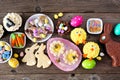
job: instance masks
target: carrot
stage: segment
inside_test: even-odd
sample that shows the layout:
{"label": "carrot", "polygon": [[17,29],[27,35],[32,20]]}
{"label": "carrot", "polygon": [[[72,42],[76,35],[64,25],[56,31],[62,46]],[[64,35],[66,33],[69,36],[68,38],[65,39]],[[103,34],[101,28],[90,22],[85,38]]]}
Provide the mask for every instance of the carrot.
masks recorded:
{"label": "carrot", "polygon": [[22,46],[21,39],[16,33],[16,37],[19,47],[21,47]]}
{"label": "carrot", "polygon": [[16,42],[15,39],[11,39],[11,43],[12,47],[14,47]]}
{"label": "carrot", "polygon": [[24,45],[24,38],[23,34],[18,34],[18,36],[20,40],[22,45]]}

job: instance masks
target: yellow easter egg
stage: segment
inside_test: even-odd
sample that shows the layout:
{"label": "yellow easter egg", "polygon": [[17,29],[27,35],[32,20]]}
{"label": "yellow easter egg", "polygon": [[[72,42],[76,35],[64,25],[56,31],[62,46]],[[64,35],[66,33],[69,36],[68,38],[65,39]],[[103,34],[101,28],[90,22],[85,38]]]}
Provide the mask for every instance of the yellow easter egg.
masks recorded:
{"label": "yellow easter egg", "polygon": [[6,45],[4,46],[5,50],[10,51],[11,50],[10,46]]}
{"label": "yellow easter egg", "polygon": [[33,38],[33,42],[36,42],[38,40],[35,38]]}
{"label": "yellow easter egg", "polygon": [[16,58],[18,58],[20,56],[16,53],[15,52],[13,56]]}
{"label": "yellow easter egg", "polygon": [[15,58],[11,58],[8,62],[8,64],[11,66],[9,67],[16,68],[19,66],[19,61]]}
{"label": "yellow easter egg", "polygon": [[4,46],[5,44],[5,42],[1,41],[0,42],[0,46]]}
{"label": "yellow easter egg", "polygon": [[56,14],[54,14],[54,19],[58,19],[58,15]]}
{"label": "yellow easter egg", "polygon": [[57,16],[62,17],[63,15],[63,13],[61,12],[57,14],[59,15]]}

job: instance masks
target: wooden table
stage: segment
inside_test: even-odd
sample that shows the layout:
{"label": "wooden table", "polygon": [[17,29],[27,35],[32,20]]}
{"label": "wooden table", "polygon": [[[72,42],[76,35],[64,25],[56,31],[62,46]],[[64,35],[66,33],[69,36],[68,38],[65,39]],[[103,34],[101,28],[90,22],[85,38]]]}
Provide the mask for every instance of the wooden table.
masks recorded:
{"label": "wooden table", "polygon": [[[60,12],[64,12],[64,16],[60,19],[67,21],[70,21],[71,18],[76,15],[81,15],[84,17],[84,21],[82,25],[82,26],[86,31],[86,22],[88,18],[92,18],[95,17],[100,18],[102,19],[104,23],[111,23],[114,25],[120,22],[120,0],[23,0],[0,0],[0,22],[2,25],[2,20],[5,15],[9,12],[16,12],[20,14],[22,16],[23,20],[23,24],[19,31],[25,32],[24,31],[24,24],[28,17],[36,13],[43,13],[51,17],[55,24],[56,25],[57,20],[54,20],[53,18],[53,14],[56,13]],[[94,41],[99,43],[102,51],[106,54],[105,55],[102,60],[97,62],[97,66],[92,70],[86,70],[81,67],[81,63],[79,66],[76,70],[69,72],[65,72],[60,70],[55,66],[52,64],[49,68],[45,69],[39,68],[41,69],[36,68],[36,66],[30,67],[26,66],[24,63],[20,63],[20,66],[16,69],[11,69],[7,63],[3,64],[0,64],[0,80],[120,80],[120,67],[117,67],[115,68],[111,66],[111,58],[108,56],[104,47],[104,45],[100,44],[99,40],[99,36],[101,35],[92,35],[88,34],[88,38],[87,41]],[[10,32],[7,32],[7,30],[1,40],[3,40],[9,42],[9,40]],[[28,38],[26,47],[30,46],[33,44]],[[25,50],[23,49],[13,49],[15,53],[16,52],[18,53]],[[53,36],[53,37],[58,36],[56,32],[55,32]],[[63,37],[69,39],[69,35],[67,35]],[[80,49],[82,49],[81,45],[80,47],[79,45]]]}

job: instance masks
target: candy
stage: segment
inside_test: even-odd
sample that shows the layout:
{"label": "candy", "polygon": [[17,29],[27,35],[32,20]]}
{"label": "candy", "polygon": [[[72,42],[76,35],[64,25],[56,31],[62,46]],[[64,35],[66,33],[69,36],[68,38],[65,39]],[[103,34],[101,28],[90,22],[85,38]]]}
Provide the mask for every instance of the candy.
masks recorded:
{"label": "candy", "polygon": [[45,24],[49,24],[47,23],[49,22],[47,18],[45,20]]}
{"label": "candy", "polygon": [[82,67],[85,69],[93,69],[96,65],[96,64],[95,60],[91,60],[87,59],[82,62]]}
{"label": "candy", "polygon": [[26,40],[25,41],[26,37],[24,34],[25,33],[15,32],[17,33],[12,33],[10,36],[10,43],[13,48],[23,48],[25,46]]}
{"label": "candy", "polygon": [[70,26],[77,27],[81,25],[83,21],[83,17],[81,16],[74,16],[71,20],[70,24],[72,25]]}
{"label": "candy", "polygon": [[23,57],[24,56],[24,52],[20,52],[20,57]]}
{"label": "candy", "polygon": [[10,53],[10,51],[4,51],[4,54],[9,55]]}
{"label": "candy", "polygon": [[99,55],[96,59],[100,61],[101,59],[102,61],[102,59]]}
{"label": "candy", "polygon": [[2,46],[0,46],[0,52],[2,50]]}
{"label": "candy", "polygon": [[0,46],[4,46],[5,44],[5,42],[1,41],[0,42]]}
{"label": "candy", "polygon": [[16,58],[18,58],[20,56],[16,53],[15,52],[13,56]]}
{"label": "candy", "polygon": [[59,15],[57,16],[62,17],[63,15],[63,13],[61,12],[57,14]]}
{"label": "candy", "polygon": [[102,52],[100,52],[100,56],[104,56],[105,54]]}
{"label": "candy", "polygon": [[58,15],[56,14],[54,14],[54,19],[58,19]]}
{"label": "candy", "polygon": [[10,51],[12,49],[7,45],[3,46],[5,47],[5,50]]}
{"label": "candy", "polygon": [[35,38],[33,38],[33,42],[36,42],[38,40]]}
{"label": "candy", "polygon": [[19,61],[17,59],[13,58],[11,58],[8,62],[8,64],[11,66],[9,67],[16,68],[19,66]]}
{"label": "candy", "polygon": [[120,36],[120,23],[116,25],[114,29],[114,33],[116,36]]}

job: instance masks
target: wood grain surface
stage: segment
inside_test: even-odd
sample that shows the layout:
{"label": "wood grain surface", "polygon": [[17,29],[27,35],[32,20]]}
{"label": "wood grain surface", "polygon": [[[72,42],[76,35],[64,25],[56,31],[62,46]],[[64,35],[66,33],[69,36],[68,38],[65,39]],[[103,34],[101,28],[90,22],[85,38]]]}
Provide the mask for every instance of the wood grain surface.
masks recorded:
{"label": "wood grain surface", "polygon": [[[36,13],[43,13],[47,15],[53,20],[55,26],[57,22],[58,21],[53,19],[53,15],[56,13],[60,12],[64,12],[64,16],[61,18],[59,19],[66,21],[70,21],[71,18],[76,15],[80,15],[84,17],[84,21],[82,25],[80,26],[83,27],[86,31],[86,23],[87,19],[92,18],[100,18],[102,19],[104,23],[111,23],[114,25],[115,25],[120,22],[120,0],[23,0],[25,1],[19,0],[0,0],[0,24],[2,24],[3,17],[9,12],[15,12],[19,13],[22,17],[23,18],[23,22],[22,26],[18,31],[24,32],[24,26],[27,19],[32,15]],[[99,36],[101,35],[93,35],[87,34],[87,41],[94,41],[98,43],[100,45],[101,51],[105,53],[105,55],[102,60],[103,61],[97,61],[97,66],[92,70],[86,70],[81,67],[81,63],[79,66],[76,70],[70,72],[66,72],[59,70],[53,63],[49,68],[45,69],[41,69],[43,68],[38,69],[36,66],[30,67],[26,66],[24,63],[20,63],[20,66],[16,69],[11,69],[7,63],[3,64],[0,64],[0,80],[120,80],[120,67],[112,67],[111,63],[111,59],[107,54],[104,45],[99,42]],[[25,49],[27,47],[31,46],[33,44],[28,38],[27,41],[26,47],[23,49],[13,49],[14,54],[15,52],[19,53]],[[9,42],[9,40],[10,32],[5,31],[4,35],[0,40],[3,40]],[[67,39],[71,41],[69,37],[69,34],[66,35],[62,37],[66,39]],[[56,31],[55,31],[52,37],[57,37],[58,35]],[[80,50],[82,50],[82,46],[84,45],[79,45]]]}

